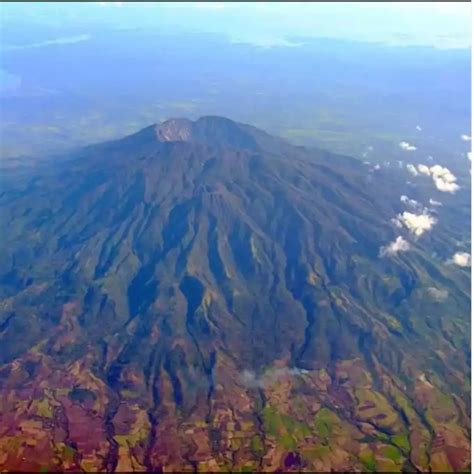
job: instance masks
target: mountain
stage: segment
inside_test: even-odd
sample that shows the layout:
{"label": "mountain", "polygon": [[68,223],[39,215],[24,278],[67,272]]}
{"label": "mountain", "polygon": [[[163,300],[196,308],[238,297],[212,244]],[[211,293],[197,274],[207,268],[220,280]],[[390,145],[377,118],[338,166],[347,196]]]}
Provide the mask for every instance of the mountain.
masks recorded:
{"label": "mountain", "polygon": [[[470,275],[468,269],[446,264],[441,252],[455,253],[456,225],[436,225],[432,231],[411,232],[394,218],[404,212],[400,196],[406,188],[406,174],[389,172],[369,173],[366,165],[349,157],[295,146],[255,128],[216,116],[196,120],[172,119],[116,141],[94,145],[56,157],[2,170],[0,201],[0,282],[0,470],[5,471],[181,471],[185,470],[330,471],[463,471],[470,464]],[[400,235],[407,251],[380,251]]]}

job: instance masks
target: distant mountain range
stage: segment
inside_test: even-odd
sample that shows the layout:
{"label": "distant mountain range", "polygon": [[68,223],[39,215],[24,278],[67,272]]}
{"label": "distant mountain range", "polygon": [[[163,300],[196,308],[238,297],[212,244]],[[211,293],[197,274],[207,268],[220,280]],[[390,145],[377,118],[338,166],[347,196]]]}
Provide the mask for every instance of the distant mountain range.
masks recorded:
{"label": "distant mountain range", "polygon": [[367,166],[357,160],[323,151],[294,146],[255,128],[220,117],[204,117],[195,121],[172,119],[116,141],[91,146],[61,156],[2,171],[0,195],[0,471],[244,471],[464,471],[470,467],[470,269],[447,265],[432,253],[453,241],[447,227],[433,237],[426,231],[414,235],[397,220],[406,178],[394,173],[368,180]]}

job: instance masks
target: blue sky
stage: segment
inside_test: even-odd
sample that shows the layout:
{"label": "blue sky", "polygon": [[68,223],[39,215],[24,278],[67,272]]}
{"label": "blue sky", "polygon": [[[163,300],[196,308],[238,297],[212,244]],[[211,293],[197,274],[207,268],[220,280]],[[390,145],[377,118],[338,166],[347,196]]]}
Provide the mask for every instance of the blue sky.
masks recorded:
{"label": "blue sky", "polygon": [[357,2],[322,3],[227,3],[223,2],[155,3],[99,2],[84,4],[65,3],[53,4],[33,2],[26,4],[5,3],[1,5],[2,23],[7,24],[37,24],[53,26],[69,26],[76,29],[83,26],[85,35],[90,26],[107,25],[117,28],[153,27],[165,32],[176,31],[196,31],[225,34],[235,41],[251,42],[263,46],[282,44],[292,45],[297,43],[296,37],[327,37],[401,45],[423,45],[441,48],[470,48],[471,38],[471,4],[451,2],[361,3]]}

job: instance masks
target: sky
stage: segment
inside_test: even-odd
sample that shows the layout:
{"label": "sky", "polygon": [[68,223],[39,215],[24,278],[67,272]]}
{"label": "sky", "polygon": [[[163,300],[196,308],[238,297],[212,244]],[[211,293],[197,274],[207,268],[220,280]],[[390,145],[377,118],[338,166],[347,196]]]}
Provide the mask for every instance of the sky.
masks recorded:
{"label": "sky", "polygon": [[[265,47],[276,45],[296,45],[304,38],[336,38],[399,45],[420,45],[441,48],[469,48],[471,44],[471,4],[467,2],[348,2],[293,3],[192,2],[147,3],[139,2],[46,3],[42,2],[12,3],[7,2],[0,5],[3,26],[19,26],[36,25],[50,28],[52,35],[57,27],[69,27],[77,34],[89,34],[88,29],[103,26],[115,28],[154,28],[163,32],[195,31],[227,35],[232,41],[249,42]],[[3,42],[11,43],[15,38],[6,37]],[[56,39],[44,37],[44,41]]]}

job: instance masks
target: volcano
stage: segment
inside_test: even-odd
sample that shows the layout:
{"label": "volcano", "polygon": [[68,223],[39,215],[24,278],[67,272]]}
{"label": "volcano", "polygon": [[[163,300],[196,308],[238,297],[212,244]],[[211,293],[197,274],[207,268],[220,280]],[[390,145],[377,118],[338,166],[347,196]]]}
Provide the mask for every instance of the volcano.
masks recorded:
{"label": "volcano", "polygon": [[[219,117],[204,117],[197,120],[173,119],[123,138],[2,171],[0,275],[0,471],[222,471],[463,471],[470,464],[470,276],[468,270],[447,264],[434,256],[434,250],[452,242],[446,227],[418,237],[394,225],[406,179],[401,173],[381,173],[374,179],[361,161],[325,151],[295,146],[254,127]],[[403,233],[410,250],[385,254],[379,250]]]}

